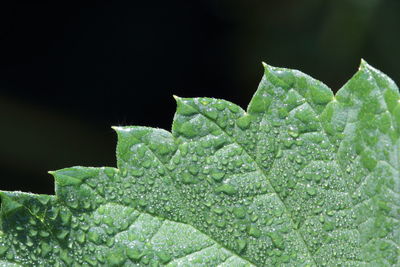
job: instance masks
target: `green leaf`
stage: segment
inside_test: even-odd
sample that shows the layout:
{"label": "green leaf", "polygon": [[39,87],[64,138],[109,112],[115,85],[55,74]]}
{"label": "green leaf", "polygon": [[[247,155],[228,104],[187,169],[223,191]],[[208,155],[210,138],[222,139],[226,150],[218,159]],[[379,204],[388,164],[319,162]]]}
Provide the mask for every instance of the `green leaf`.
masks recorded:
{"label": "green leaf", "polygon": [[18,192],[1,192],[0,239],[0,265],[5,266],[216,266],[400,266],[400,181],[399,174],[400,98],[398,89],[391,79],[362,61],[359,72],[334,95],[328,87],[299,71],[265,66],[265,74],[246,112],[230,102],[211,98],[176,98],[177,108],[171,133],[163,130],[144,127],[114,127],[118,135],[117,156],[117,168],[95,168],[75,167],[52,172],[55,178],[56,196],[37,195]]}

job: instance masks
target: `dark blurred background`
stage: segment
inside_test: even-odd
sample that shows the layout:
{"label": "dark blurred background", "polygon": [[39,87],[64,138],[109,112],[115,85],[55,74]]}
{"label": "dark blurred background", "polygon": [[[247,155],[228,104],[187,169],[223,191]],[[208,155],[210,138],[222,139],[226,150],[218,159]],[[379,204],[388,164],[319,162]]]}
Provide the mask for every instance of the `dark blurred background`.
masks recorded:
{"label": "dark blurred background", "polygon": [[262,76],[262,60],[271,65],[298,69],[324,82],[336,91],[355,73],[362,57],[400,83],[400,0],[287,0],[280,1],[244,0],[154,1],[127,1],[123,4],[109,1],[85,1],[85,5],[76,5],[70,2],[53,1],[49,3],[13,1],[1,1],[0,9],[0,189],[29,191],[39,193],[53,193],[53,179],[46,171],[77,165],[88,166],[115,166],[115,153],[116,137],[110,126],[115,125],[143,125],[170,129],[175,108],[173,94],[184,97],[207,96],[226,99],[246,107]]}

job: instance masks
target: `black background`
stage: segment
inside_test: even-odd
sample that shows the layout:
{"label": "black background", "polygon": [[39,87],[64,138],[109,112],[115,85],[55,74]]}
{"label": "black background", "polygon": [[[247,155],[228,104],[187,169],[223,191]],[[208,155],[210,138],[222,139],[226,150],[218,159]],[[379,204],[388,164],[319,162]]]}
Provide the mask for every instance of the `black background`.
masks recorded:
{"label": "black background", "polygon": [[227,99],[245,108],[255,90],[262,75],[262,60],[271,65],[298,69],[324,82],[336,92],[355,72],[362,58],[400,82],[400,1],[395,0],[269,1],[254,0],[238,1],[231,0],[171,1],[84,1],[85,5],[59,1],[43,2],[1,1],[0,10],[0,189],[29,191],[39,193],[53,193],[53,179],[46,171],[78,165],[87,166],[115,166],[115,153],[116,137],[110,127],[114,125],[143,125],[170,129],[175,108],[173,94],[184,97],[206,96]]}

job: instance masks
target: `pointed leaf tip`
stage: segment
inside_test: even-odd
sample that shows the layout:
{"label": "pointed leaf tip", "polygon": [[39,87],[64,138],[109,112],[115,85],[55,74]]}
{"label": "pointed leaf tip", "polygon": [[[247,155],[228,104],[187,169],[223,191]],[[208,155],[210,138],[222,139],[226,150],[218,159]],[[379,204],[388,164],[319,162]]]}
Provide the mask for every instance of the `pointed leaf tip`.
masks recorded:
{"label": "pointed leaf tip", "polygon": [[99,170],[98,168],[86,167],[73,167],[71,168],[67,168],[59,170],[52,172],[52,174],[57,184],[61,186],[80,185],[83,181],[89,177],[96,176]]}
{"label": "pointed leaf tip", "polygon": [[268,63],[262,62],[263,67],[265,72],[270,72],[273,67],[273,66],[266,64]]}
{"label": "pointed leaf tip", "polygon": [[367,63],[368,62],[363,59],[361,59],[360,63],[359,70],[370,67],[371,66]]}
{"label": "pointed leaf tip", "polygon": [[114,126],[110,127],[118,134],[118,133],[129,132],[132,127],[130,126]]}
{"label": "pointed leaf tip", "polygon": [[195,114],[199,113],[198,112],[195,108],[188,104],[186,100],[188,100],[187,98],[185,99],[174,95],[174,97],[176,100],[177,105],[177,109],[176,112],[181,115],[189,116]]}
{"label": "pointed leaf tip", "polygon": [[123,127],[120,126],[111,126],[112,129],[116,131],[122,130],[120,129]]}
{"label": "pointed leaf tip", "polygon": [[182,104],[182,98],[176,95],[173,95],[173,97],[175,100],[178,106],[181,102]]}

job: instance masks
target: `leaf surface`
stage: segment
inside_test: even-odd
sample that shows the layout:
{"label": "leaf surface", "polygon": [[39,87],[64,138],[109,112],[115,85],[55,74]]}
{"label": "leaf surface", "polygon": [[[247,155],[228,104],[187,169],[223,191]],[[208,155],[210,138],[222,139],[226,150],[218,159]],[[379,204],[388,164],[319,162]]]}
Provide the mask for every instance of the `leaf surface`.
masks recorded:
{"label": "leaf surface", "polygon": [[174,266],[399,266],[400,220],[399,136],[400,132],[400,109],[398,89],[392,80],[363,61],[358,72],[334,96],[331,90],[322,83],[298,71],[265,65],[265,74],[246,111],[227,101],[210,98],[177,98],[177,108],[171,133],[164,130],[144,127],[114,127],[118,135],[117,156],[117,168],[98,168],[74,167],[53,172],[56,188],[56,196],[38,195],[19,192],[1,192],[0,239],[0,264],[6,266],[99,266],[157,266],[161,265]]}

